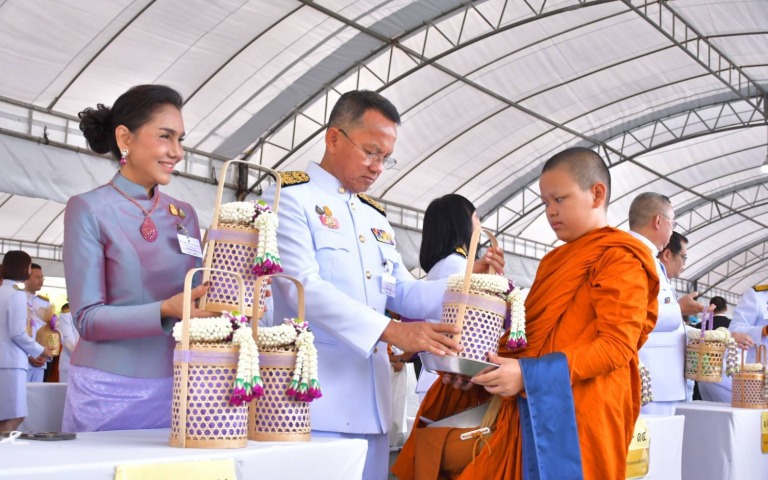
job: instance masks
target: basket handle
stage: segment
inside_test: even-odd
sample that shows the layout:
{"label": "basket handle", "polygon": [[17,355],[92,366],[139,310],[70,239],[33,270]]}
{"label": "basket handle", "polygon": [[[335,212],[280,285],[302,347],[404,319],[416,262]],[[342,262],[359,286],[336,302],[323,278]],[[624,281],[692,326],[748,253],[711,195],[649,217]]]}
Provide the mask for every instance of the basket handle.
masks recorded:
{"label": "basket handle", "polygon": [[214,210],[214,215],[212,223],[212,228],[218,227],[219,213],[223,194],[227,171],[230,165],[234,163],[243,164],[247,165],[249,169],[255,169],[266,173],[272,176],[276,181],[276,185],[274,203],[271,208],[273,213],[277,214],[278,209],[281,184],[279,173],[273,169],[242,160],[229,160],[223,164],[220,175],[217,192],[216,202]]}
{"label": "basket handle", "polygon": [[[469,291],[473,269],[475,262],[475,258],[479,241],[480,233],[485,233],[490,240],[493,247],[498,247],[498,242],[496,238],[490,230],[481,228],[479,228],[473,231],[467,256],[467,264],[464,277],[464,282],[462,288],[462,293],[466,295]],[[491,265],[488,273],[492,274],[497,273]]]}
{"label": "basket handle", "polygon": [[[283,274],[274,274],[270,275],[266,275],[258,277],[255,282],[254,288],[254,292],[261,292],[262,286],[269,278],[276,278],[274,277],[284,278],[291,281],[295,286],[297,291],[298,297],[297,314],[300,319],[305,320],[305,295],[302,283],[297,279],[291,276]],[[254,340],[257,340],[258,326],[258,321],[253,321],[252,329]]]}
{"label": "basket handle", "polygon": [[758,345],[755,346],[756,350],[756,362],[765,365],[765,361],[768,360],[768,358],[766,358],[766,346],[761,344],[762,345],[756,346]]}
{"label": "basket handle", "polygon": [[182,350],[189,350],[189,335],[191,308],[191,285],[194,274],[199,271],[217,272],[223,274],[228,274],[234,276],[237,281],[238,287],[238,300],[239,312],[244,313],[244,282],[242,276],[236,273],[220,269],[204,268],[196,268],[188,270],[184,280],[183,303],[182,330]]}
{"label": "basket handle", "polygon": [[713,330],[713,312],[704,312],[702,319],[700,334],[700,337],[703,339],[707,330]]}

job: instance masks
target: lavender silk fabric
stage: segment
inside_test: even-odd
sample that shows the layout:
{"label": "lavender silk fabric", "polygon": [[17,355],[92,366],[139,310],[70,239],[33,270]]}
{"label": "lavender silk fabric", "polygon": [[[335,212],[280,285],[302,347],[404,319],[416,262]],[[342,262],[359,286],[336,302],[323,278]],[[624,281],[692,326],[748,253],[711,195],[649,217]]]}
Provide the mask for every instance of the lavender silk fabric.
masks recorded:
{"label": "lavender silk fabric", "polygon": [[173,378],[135,378],[112,374],[98,369],[71,365],[70,376],[61,429],[66,432],[77,432],[165,428],[170,427]]}
{"label": "lavender silk fabric", "polygon": [[[75,326],[80,334],[80,340],[72,355],[65,411],[65,424],[75,431],[102,430],[125,428],[155,428],[169,425],[174,340],[169,334],[176,319],[160,317],[161,302],[182,291],[184,278],[188,270],[200,266],[201,259],[181,253],[177,235],[180,230],[199,240],[199,226],[196,214],[191,206],[162,194],[157,186],[154,195],[161,195],[157,207],[150,217],[158,229],[158,240],[148,243],[141,235],[140,228],[146,216],[140,209],[110,186],[106,185],[70,199],[65,210],[64,262],[69,300]],[[131,182],[118,173],[112,180],[117,187],[149,211],[155,200],[149,198],[144,187]],[[170,204],[185,212],[184,218],[170,214]]]}

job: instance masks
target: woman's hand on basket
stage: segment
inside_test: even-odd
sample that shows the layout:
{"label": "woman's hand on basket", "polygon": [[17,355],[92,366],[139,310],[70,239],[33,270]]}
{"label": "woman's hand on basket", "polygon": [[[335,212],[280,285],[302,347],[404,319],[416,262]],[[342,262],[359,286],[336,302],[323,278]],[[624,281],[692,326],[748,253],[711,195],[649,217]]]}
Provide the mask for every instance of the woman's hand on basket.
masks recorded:
{"label": "woman's hand on basket", "polygon": [[484,387],[490,393],[506,397],[520,393],[524,388],[522,373],[518,360],[500,357],[497,355],[489,353],[488,357],[491,362],[499,365],[499,367],[492,370],[486,369],[471,379],[473,383]]}
{"label": "woman's hand on basket", "polygon": [[401,350],[411,352],[417,352],[424,351],[438,355],[456,355],[462,348],[458,342],[443,334],[459,334],[458,328],[454,325],[439,323],[417,322],[402,322],[390,321],[380,337],[380,341],[392,344]]}
{"label": "woman's hand on basket", "polygon": [[[183,315],[183,292],[161,302],[161,318],[170,317],[181,319]],[[196,309],[196,301],[208,291],[210,285],[207,281],[206,283],[198,286],[191,291],[191,309],[190,318],[196,318],[217,316],[217,313]]]}
{"label": "woman's hand on basket", "polygon": [[489,267],[492,267],[494,272],[499,274],[503,273],[505,264],[504,251],[499,247],[489,247],[483,257],[476,260],[473,267],[473,273],[489,273]]}
{"label": "woman's hand on basket", "polygon": [[754,346],[754,342],[751,337],[747,334],[738,332],[731,332],[731,335],[736,342],[738,347],[742,349],[742,350],[746,350]]}

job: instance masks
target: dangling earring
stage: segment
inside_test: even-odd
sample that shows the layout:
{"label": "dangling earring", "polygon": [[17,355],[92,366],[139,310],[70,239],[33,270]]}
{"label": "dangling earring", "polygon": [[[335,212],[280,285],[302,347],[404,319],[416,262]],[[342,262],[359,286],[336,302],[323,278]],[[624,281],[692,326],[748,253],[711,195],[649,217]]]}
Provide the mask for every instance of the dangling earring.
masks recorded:
{"label": "dangling earring", "polygon": [[122,154],[121,159],[120,157],[119,163],[122,167],[123,166],[127,163],[127,158],[128,150],[126,149],[121,152]]}

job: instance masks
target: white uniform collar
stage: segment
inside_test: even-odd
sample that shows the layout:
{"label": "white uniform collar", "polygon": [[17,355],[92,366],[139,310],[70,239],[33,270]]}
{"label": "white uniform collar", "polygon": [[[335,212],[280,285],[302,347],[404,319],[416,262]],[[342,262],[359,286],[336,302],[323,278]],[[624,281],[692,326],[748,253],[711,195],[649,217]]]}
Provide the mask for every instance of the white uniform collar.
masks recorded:
{"label": "white uniform collar", "polygon": [[311,162],[306,169],[312,182],[318,185],[322,189],[330,193],[342,195],[345,199],[349,199],[353,194],[343,186],[340,180],[324,169],[317,163]]}
{"label": "white uniform collar", "polygon": [[652,255],[656,260],[659,251],[655,245],[646,237],[636,232],[630,230],[628,233],[638,239],[650,249]]}

